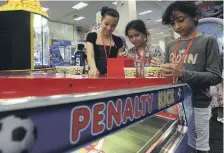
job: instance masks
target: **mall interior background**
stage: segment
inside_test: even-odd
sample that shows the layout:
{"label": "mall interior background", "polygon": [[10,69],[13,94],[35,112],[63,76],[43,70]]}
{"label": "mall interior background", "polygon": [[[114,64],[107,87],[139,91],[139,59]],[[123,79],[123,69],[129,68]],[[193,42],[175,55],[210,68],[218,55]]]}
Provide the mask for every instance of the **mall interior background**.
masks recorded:
{"label": "mall interior background", "polygon": [[[88,32],[92,30],[96,25],[96,15],[104,5],[116,9],[119,11],[121,17],[119,23],[115,32],[120,35],[124,35],[124,29],[126,24],[133,19],[142,19],[145,23],[147,27],[150,34],[150,43],[158,44],[163,51],[165,51],[165,44],[170,40],[178,37],[178,35],[171,30],[169,26],[164,26],[161,22],[161,18],[162,14],[166,8],[173,1],[160,1],[162,0],[154,1],[138,1],[133,0],[117,1],[54,1],[40,0],[41,5],[44,9],[48,13],[50,22],[47,22],[49,25],[50,40],[55,40],[57,41],[62,40],[66,40],[71,41],[72,45],[76,47],[79,42],[85,43],[85,39]],[[129,49],[132,46],[126,38]],[[3,5],[6,1],[0,1],[0,6]],[[81,17],[85,17],[79,21],[75,19]],[[78,6],[76,5],[79,4],[79,9],[75,9],[74,6]],[[82,3],[88,4],[86,6],[80,5]],[[209,10],[204,11],[211,11],[206,7],[202,7]],[[128,12],[127,8],[132,9]],[[206,3],[214,3],[210,2],[206,1]],[[200,3],[204,3],[201,0]]]}
{"label": "mall interior background", "polygon": [[[71,8],[82,1],[79,1],[41,1],[41,6],[48,9],[47,11],[49,18],[51,22],[49,23],[50,37],[51,40],[67,40],[72,41],[72,44],[75,45],[80,42],[84,42],[86,37],[87,32],[89,32],[94,26],[96,22],[96,14],[103,6],[107,6],[113,8],[119,7],[112,1],[83,1],[85,3],[89,5],[79,10]],[[136,1],[136,11],[137,17],[143,20],[146,24],[149,31],[151,35],[151,42],[160,45],[163,51],[165,46],[164,40],[171,39],[173,36],[173,34],[169,28],[162,25],[161,22],[161,17],[162,13],[165,9],[171,2],[169,1]],[[151,10],[152,12],[142,15],[138,14],[147,10]],[[85,17],[83,20],[75,21],[74,19],[81,16]],[[0,5],[4,4],[4,1],[0,1]]]}

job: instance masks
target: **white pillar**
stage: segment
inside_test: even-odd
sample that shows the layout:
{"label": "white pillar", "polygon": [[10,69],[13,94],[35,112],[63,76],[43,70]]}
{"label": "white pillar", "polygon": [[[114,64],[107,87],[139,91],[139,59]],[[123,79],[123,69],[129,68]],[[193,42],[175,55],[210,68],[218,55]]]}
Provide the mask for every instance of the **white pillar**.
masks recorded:
{"label": "white pillar", "polygon": [[77,29],[75,25],[73,25],[73,41],[76,45],[77,41]]}
{"label": "white pillar", "polygon": [[116,33],[121,34],[123,35],[125,31],[125,28],[128,22],[137,18],[136,7],[136,0],[127,0],[121,1],[123,0],[118,0],[117,3],[117,11],[118,11],[120,15],[120,19],[116,30]]}

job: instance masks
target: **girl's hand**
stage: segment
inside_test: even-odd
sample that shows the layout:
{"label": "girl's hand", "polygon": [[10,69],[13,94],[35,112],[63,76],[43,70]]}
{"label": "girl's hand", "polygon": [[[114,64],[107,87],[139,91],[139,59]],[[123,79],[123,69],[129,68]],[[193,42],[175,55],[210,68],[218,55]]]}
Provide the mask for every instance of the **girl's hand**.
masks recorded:
{"label": "girl's hand", "polygon": [[121,52],[123,53],[119,53],[119,57],[121,57],[125,58],[129,55],[125,52]]}
{"label": "girl's hand", "polygon": [[99,72],[97,68],[91,68],[88,72],[88,77],[91,78],[95,78],[99,77]]}
{"label": "girl's hand", "polygon": [[160,64],[161,70],[161,71],[163,74],[163,76],[168,77],[181,77],[183,76],[183,72],[182,69],[178,68],[178,66],[174,64],[162,64],[161,66]]}
{"label": "girl's hand", "polygon": [[160,64],[157,60],[153,59],[152,58],[149,65],[152,66],[159,66]]}

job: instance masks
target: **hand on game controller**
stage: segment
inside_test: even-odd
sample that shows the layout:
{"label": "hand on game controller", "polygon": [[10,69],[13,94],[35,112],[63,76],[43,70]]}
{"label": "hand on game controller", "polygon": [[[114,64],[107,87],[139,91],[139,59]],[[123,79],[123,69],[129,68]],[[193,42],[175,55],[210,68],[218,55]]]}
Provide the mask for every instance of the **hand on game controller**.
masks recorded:
{"label": "hand on game controller", "polygon": [[126,52],[123,52],[119,53],[118,57],[126,58],[128,55]]}

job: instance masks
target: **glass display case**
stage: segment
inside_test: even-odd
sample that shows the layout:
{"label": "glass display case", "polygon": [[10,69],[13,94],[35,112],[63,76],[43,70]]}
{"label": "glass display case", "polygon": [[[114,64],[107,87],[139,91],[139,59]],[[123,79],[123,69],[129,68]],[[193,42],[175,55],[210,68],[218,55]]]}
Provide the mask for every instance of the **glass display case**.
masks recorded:
{"label": "glass display case", "polygon": [[33,18],[34,34],[34,62],[35,68],[39,68],[50,67],[50,57],[49,40],[49,20],[46,18],[40,15],[36,14],[35,13]]}

